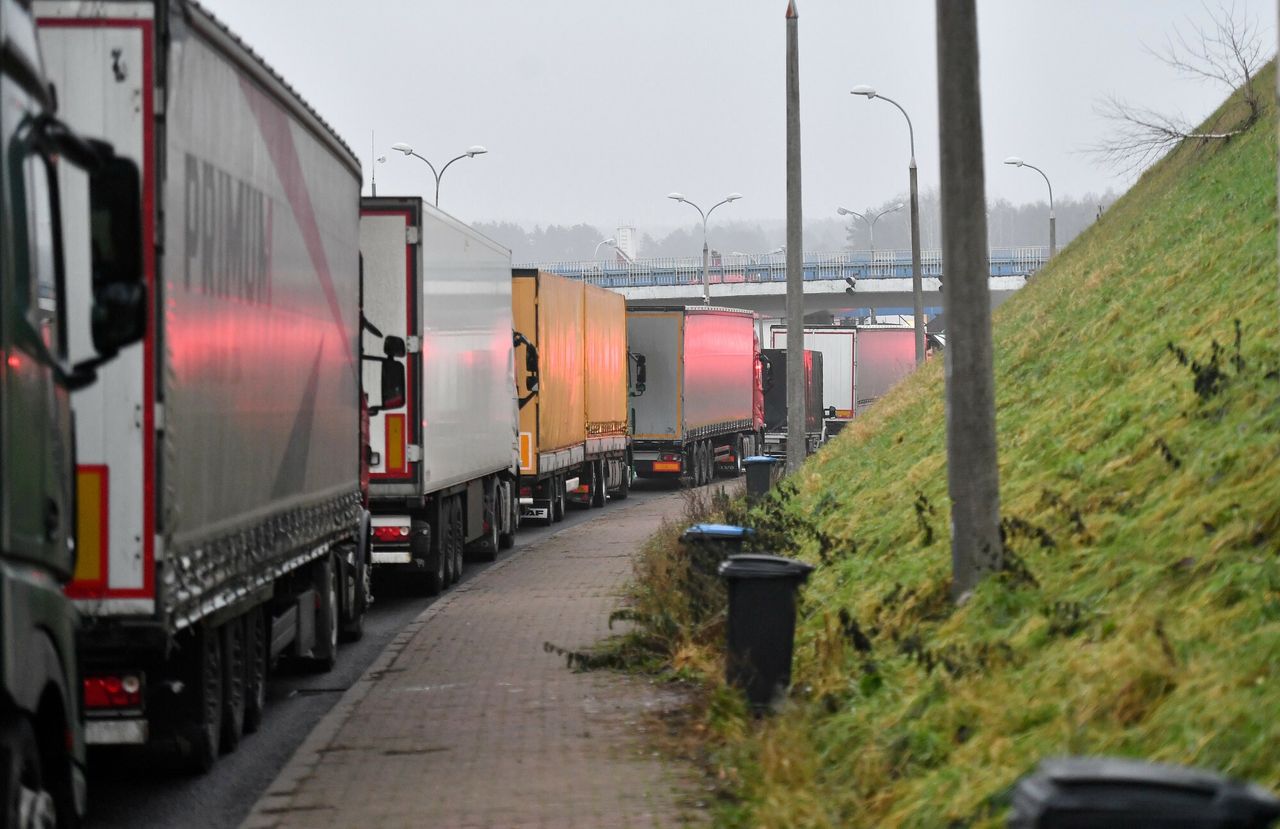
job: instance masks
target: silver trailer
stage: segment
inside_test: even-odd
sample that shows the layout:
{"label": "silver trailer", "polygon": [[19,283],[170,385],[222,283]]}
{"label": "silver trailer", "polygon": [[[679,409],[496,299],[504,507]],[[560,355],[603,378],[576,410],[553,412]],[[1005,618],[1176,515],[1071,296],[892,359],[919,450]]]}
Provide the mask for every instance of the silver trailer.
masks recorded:
{"label": "silver trailer", "polygon": [[[517,425],[513,363],[510,251],[416,197],[370,197],[361,200],[360,245],[363,262],[366,335],[402,337],[407,344],[408,392],[403,410],[371,412],[369,467],[374,565],[401,568],[428,593],[436,593],[461,577],[465,548],[487,561],[512,542],[516,524]],[[365,384],[373,385],[381,372],[377,364],[366,360]]]}
{"label": "silver trailer", "polygon": [[[126,0],[98,3],[37,0],[41,42],[67,119],[77,130],[106,137],[142,170],[143,264],[149,299],[146,337],[103,371],[103,382],[76,393],[80,525],[97,528],[82,545],[70,594],[86,622],[80,651],[86,682],[131,692],[99,696],[87,707],[89,744],[171,742],[193,768],[205,768],[259,724],[265,704],[266,673],[279,656],[305,657],[324,669],[334,664],[340,632],[358,635],[366,601],[367,518],[361,493],[358,215],[361,178],[358,160],[325,123],[263,61],[199,6],[185,0]],[[88,227],[67,225],[69,247],[89,250]]]}
{"label": "silver trailer", "polygon": [[[861,413],[914,368],[914,329],[897,326],[805,326],[805,348],[821,352],[823,365],[823,391],[824,407],[828,412],[827,432],[833,436],[848,422]],[[771,328],[772,347],[785,349],[787,340],[785,326],[778,325]]]}
{"label": "silver trailer", "polygon": [[643,393],[632,398],[631,407],[635,471],[638,476],[652,478],[687,478],[696,486],[710,481],[716,471],[740,472],[742,459],[755,453],[761,444],[763,405],[760,387],[760,367],[753,312],[705,306],[671,307],[631,307],[627,314],[628,349],[634,357],[643,357],[647,375]]}

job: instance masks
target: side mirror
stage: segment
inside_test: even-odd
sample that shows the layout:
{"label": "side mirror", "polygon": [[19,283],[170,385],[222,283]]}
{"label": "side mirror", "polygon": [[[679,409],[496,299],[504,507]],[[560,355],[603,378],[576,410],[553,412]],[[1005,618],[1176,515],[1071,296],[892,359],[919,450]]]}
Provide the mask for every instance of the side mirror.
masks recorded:
{"label": "side mirror", "polygon": [[636,371],[634,380],[630,394],[631,397],[637,397],[642,396],[646,389],[647,379],[647,361],[645,355],[641,354],[632,354],[628,351],[628,357],[636,364]]}
{"label": "side mirror", "polygon": [[394,359],[389,358],[381,361],[381,403],[378,407],[379,412],[403,407],[406,402],[406,377],[404,364]]}
{"label": "side mirror", "polygon": [[837,416],[837,412],[836,407],[832,406],[828,406],[824,411],[824,416],[827,418],[834,418]]}
{"label": "side mirror", "polygon": [[392,335],[385,337],[383,345],[384,355],[389,358],[394,359],[405,358],[407,351],[405,340],[400,337]]}
{"label": "side mirror", "polygon": [[146,330],[146,289],[142,271],[141,200],[139,171],[135,164],[127,159],[112,155],[91,171],[89,179],[90,207],[90,230],[93,303],[91,314],[91,334],[96,351],[105,356],[114,355],[121,347],[142,340]]}
{"label": "side mirror", "polygon": [[773,366],[771,360],[761,352],[758,356],[762,367],[762,378],[761,382],[762,388],[762,392],[767,392],[771,390],[774,384],[774,375]]}
{"label": "side mirror", "polygon": [[525,384],[527,395],[520,398],[520,407],[524,406],[537,392],[539,387],[539,359],[536,347],[521,333],[513,330],[513,348],[523,345],[526,349],[525,362],[525,370],[527,374]]}

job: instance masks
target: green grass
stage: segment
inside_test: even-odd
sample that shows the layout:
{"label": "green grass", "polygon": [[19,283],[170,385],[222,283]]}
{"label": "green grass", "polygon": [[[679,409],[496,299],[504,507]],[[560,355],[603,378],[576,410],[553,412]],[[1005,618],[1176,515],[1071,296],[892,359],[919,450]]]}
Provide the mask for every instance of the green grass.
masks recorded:
{"label": "green grass", "polygon": [[[742,827],[1002,825],[1002,793],[1044,757],[1066,754],[1116,754],[1209,767],[1280,789],[1280,316],[1277,270],[1275,77],[1271,67],[1256,80],[1268,107],[1252,130],[1228,143],[1184,144],[1146,173],[1126,196],[994,315],[1001,503],[1014,568],[986,580],[962,608],[951,606],[942,364],[936,360],[909,378],[788,481],[768,504],[738,518],[768,527],[771,542],[819,565],[803,595],[792,697],[778,716],[756,723],[718,683],[718,626],[683,631],[671,573],[672,533],[654,542],[638,575],[638,633],[710,685],[701,716],[709,770],[726,791],[717,822]],[[1229,123],[1243,108],[1234,97],[1213,117]],[[657,607],[668,616],[659,634],[643,620]]]}

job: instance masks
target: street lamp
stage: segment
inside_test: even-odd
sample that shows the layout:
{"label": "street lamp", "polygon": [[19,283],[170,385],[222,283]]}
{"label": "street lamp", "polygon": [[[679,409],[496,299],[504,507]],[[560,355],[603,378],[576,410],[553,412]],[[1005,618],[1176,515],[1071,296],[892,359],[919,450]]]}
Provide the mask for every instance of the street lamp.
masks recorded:
{"label": "street lamp", "polygon": [[698,205],[687,199],[682,193],[674,192],[667,195],[669,199],[688,204],[698,211],[702,219],[702,225],[704,242],[703,249],[703,272],[704,304],[710,304],[709,283],[709,249],[707,243],[707,222],[710,215],[717,207],[741,199],[742,195],[738,193],[731,193],[722,200],[704,212]]}
{"label": "street lamp", "polygon": [[601,246],[607,245],[612,246],[616,245],[616,238],[610,237],[597,243],[593,252],[593,260],[598,256],[598,252]]}
{"label": "street lamp", "polygon": [[838,207],[836,212],[840,215],[850,215],[855,216],[861,219],[869,225],[870,235],[870,247],[873,254],[875,250],[874,241],[874,227],[879,218],[902,209],[905,205],[901,202],[892,207],[879,213],[873,215],[870,219],[865,215],[843,207]]}
{"label": "street lamp", "polygon": [[416,157],[428,165],[435,179],[435,197],[434,204],[438,207],[439,192],[441,179],[444,173],[452,163],[463,158],[471,158],[488,152],[485,147],[478,145],[472,146],[464,153],[450,160],[437,172],[435,166],[426,158],[416,153],[410,145],[399,142],[392,145],[391,149],[401,152],[407,156]]}
{"label": "street lamp", "polygon": [[874,88],[864,85],[858,85],[851,90],[851,94],[865,97],[869,100],[879,98],[893,105],[902,113],[908,124],[911,154],[909,166],[910,186],[910,207],[913,281],[913,309],[915,320],[915,347],[917,364],[923,363],[925,355],[924,314],[922,293],[918,188],[913,126],[904,108],[891,98],[878,94]]}
{"label": "street lamp", "polygon": [[1048,187],[1049,197],[1049,257],[1053,258],[1056,253],[1056,220],[1054,207],[1052,186],[1047,175],[1039,168],[1025,161],[1019,157],[1012,156],[1004,160],[1004,164],[1019,167],[1025,167],[1035,170],[1044,178]]}

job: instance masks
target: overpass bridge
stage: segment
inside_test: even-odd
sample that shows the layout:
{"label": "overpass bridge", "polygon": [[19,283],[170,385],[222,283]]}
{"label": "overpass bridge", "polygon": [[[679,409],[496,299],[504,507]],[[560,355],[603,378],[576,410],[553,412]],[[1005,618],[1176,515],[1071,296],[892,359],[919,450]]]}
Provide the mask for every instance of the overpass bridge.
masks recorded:
{"label": "overpass bridge", "polygon": [[[911,251],[907,250],[805,253],[803,263],[806,313],[853,309],[874,309],[880,314],[911,313],[912,301]],[[643,259],[628,261],[627,260],[546,262],[526,265],[620,291],[630,303],[646,305],[697,303],[703,298],[701,257]],[[712,256],[708,269],[711,300],[716,305],[749,309],[770,317],[783,317],[786,285],[785,254]],[[1046,247],[991,248],[990,253],[990,286],[994,307],[1026,283],[1026,278],[1043,266],[1049,254]],[[921,273],[927,314],[941,313],[943,273],[941,250],[922,250]]]}

